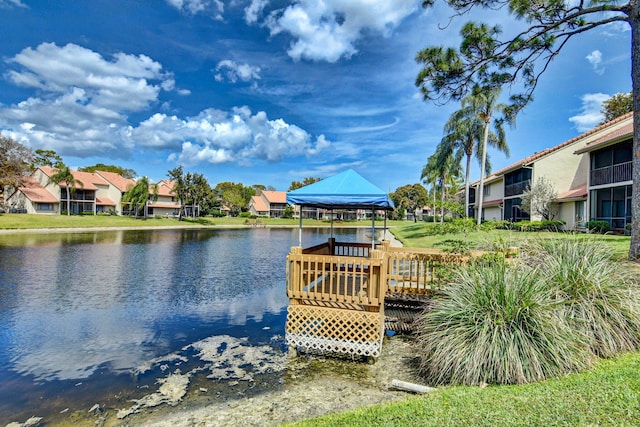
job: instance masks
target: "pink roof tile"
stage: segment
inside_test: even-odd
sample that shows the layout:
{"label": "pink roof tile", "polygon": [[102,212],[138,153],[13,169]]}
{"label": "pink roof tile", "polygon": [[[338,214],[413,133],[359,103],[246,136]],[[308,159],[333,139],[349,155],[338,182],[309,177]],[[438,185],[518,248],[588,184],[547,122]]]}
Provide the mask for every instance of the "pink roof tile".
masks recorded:
{"label": "pink roof tile", "polygon": [[252,199],[252,204],[254,209],[259,212],[264,212],[269,210],[268,206],[266,204],[262,198],[258,196],[252,196],[251,201]]}
{"label": "pink roof tile", "polygon": [[[76,188],[87,190],[98,190],[97,184],[103,186],[108,185],[106,181],[93,173],[76,171],[71,171],[73,178],[80,182],[75,185]],[[57,169],[49,167],[44,166],[40,166],[39,169],[43,171],[48,177],[51,177],[57,173]],[[66,188],[66,183],[61,183],[60,187]]]}
{"label": "pink roof tile", "polygon": [[287,203],[286,198],[286,192],[263,190],[262,193],[269,203],[280,203],[285,204]]}
{"label": "pink roof tile", "polygon": [[110,198],[104,197],[96,197],[96,205],[112,206],[116,206],[116,203],[112,200]]}
{"label": "pink roof tile", "polygon": [[576,154],[580,154],[586,152],[592,151],[598,148],[606,146],[613,142],[616,142],[621,139],[625,138],[629,138],[633,137],[633,119],[619,128],[610,131],[593,141],[588,144],[584,147],[576,151]]}
{"label": "pink roof tile", "polygon": [[135,185],[135,181],[133,179],[125,178],[118,174],[113,172],[101,171],[96,171],[95,173],[114,186],[121,192],[125,192]]}
{"label": "pink roof tile", "polygon": [[148,206],[150,207],[157,208],[180,209],[180,205],[176,203],[164,202],[150,202]]}
{"label": "pink roof tile", "polygon": [[556,200],[565,200],[572,199],[587,198],[587,185],[585,184],[570,190],[557,196]]}
{"label": "pink roof tile", "polygon": [[30,177],[26,177],[22,179],[22,184],[17,190],[21,192],[32,202],[49,203],[59,203],[59,200],[52,194],[38,183],[34,178]]}
{"label": "pink roof tile", "polygon": [[498,199],[496,200],[491,200],[483,201],[483,207],[497,206],[501,204],[502,204],[503,200],[502,199]]}

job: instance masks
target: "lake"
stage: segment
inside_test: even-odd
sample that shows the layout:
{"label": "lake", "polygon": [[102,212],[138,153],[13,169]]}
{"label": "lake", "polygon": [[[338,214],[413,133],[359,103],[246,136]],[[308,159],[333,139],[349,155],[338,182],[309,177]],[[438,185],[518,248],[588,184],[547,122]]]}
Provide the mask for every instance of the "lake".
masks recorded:
{"label": "lake", "polygon": [[[212,394],[219,399],[231,398],[239,393],[262,393],[281,383],[285,364],[284,326],[288,301],[285,291],[285,258],[291,247],[298,245],[298,229],[217,229],[113,231],[0,235],[0,426],[14,421],[23,423],[31,416],[44,417],[43,422],[59,422],[77,414],[96,416],[106,411],[117,411],[120,419],[154,404],[177,404],[189,388]],[[370,229],[336,229],[333,234],[341,241],[370,241]],[[325,242],[330,235],[327,228],[303,229],[303,247]]]}

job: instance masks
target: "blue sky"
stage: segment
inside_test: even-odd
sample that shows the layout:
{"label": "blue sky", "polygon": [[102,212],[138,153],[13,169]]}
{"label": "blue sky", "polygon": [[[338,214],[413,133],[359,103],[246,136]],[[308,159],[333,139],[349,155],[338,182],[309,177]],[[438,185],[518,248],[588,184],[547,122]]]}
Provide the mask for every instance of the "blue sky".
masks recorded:
{"label": "blue sky", "polygon": [[[495,11],[477,11],[472,17],[457,19],[445,30],[439,29],[451,13],[442,2],[430,10],[422,10],[419,0],[304,0],[293,2],[278,0],[88,0],[0,0],[0,25],[4,35],[0,48],[0,132],[33,148],[54,149],[71,168],[103,163],[131,168],[155,182],[165,178],[167,171],[182,163],[186,171],[203,173],[212,185],[226,181],[268,185],[284,192],[292,181],[310,176],[327,177],[352,168],[381,188],[390,192],[403,185],[419,182],[422,167],[442,137],[443,125],[458,104],[439,106],[422,100],[414,83],[419,67],[414,58],[419,50],[430,45],[458,46],[458,28],[470,18],[500,24],[507,33],[517,30],[518,23]],[[600,121],[600,103],[612,94],[630,91],[630,30],[619,24],[600,28],[569,43],[541,79],[533,101],[523,112],[507,135],[511,157],[489,151],[494,170],[587,131]],[[479,178],[475,164],[471,179]]]}

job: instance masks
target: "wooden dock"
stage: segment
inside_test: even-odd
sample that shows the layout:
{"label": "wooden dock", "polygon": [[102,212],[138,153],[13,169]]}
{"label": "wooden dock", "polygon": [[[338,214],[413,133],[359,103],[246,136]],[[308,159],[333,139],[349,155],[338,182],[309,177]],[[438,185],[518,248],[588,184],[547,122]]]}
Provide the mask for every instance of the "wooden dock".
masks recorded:
{"label": "wooden dock", "polygon": [[[436,290],[443,284],[454,264],[466,263],[470,257],[429,249],[394,248],[386,240],[372,248],[371,244],[337,242],[332,237],[327,243],[308,248],[292,247],[286,262],[286,290],[290,300],[286,324],[286,341],[289,346],[303,352],[333,353],[376,358],[380,355],[385,328],[409,328],[409,315]],[[388,306],[389,314],[385,327],[385,306]]]}

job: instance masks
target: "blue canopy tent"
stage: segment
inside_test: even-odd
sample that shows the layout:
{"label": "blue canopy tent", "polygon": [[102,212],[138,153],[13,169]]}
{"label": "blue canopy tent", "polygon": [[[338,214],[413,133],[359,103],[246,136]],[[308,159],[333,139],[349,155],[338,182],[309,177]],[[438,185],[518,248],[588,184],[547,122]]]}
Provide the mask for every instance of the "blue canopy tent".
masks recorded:
{"label": "blue canopy tent", "polygon": [[[350,169],[339,174],[287,193],[287,204],[328,209],[372,209],[372,248],[375,240],[375,210],[394,210],[394,205],[387,193],[375,186],[353,170]],[[302,208],[300,214],[300,224],[299,245],[302,246]],[[386,214],[385,216],[385,230],[386,228]]]}

